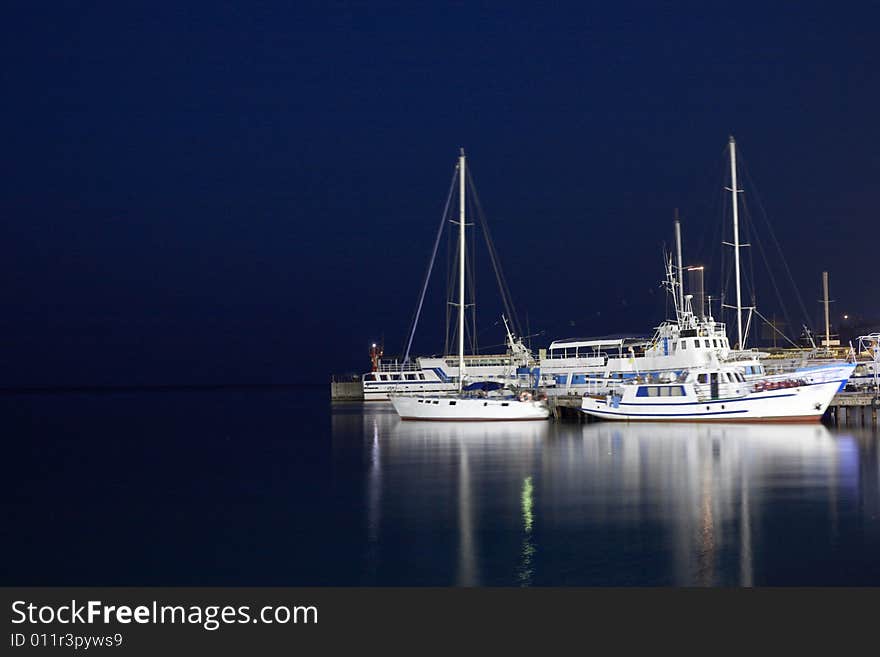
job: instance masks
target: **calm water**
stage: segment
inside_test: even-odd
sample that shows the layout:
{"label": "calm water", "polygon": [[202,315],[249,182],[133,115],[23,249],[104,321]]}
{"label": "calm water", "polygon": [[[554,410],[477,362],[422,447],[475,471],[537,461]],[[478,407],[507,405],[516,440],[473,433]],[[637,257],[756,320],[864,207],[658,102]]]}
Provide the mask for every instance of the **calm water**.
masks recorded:
{"label": "calm water", "polygon": [[326,386],[311,388],[7,395],[0,397],[5,441],[1,584],[512,585],[880,585],[880,439],[871,432],[810,427],[516,423],[509,424],[401,423],[389,405],[328,404]]}

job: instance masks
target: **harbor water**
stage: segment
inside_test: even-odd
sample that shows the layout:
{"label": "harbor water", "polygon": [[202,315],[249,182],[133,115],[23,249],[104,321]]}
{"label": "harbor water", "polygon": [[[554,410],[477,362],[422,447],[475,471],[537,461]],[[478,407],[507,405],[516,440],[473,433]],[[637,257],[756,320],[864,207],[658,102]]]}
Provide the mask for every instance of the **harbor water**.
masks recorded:
{"label": "harbor water", "polygon": [[0,397],[6,432],[2,583],[8,585],[177,585],[632,586],[880,585],[880,439],[873,428],[802,426],[532,422],[505,423],[401,422],[388,403],[328,403],[325,386],[97,392],[6,393]]}

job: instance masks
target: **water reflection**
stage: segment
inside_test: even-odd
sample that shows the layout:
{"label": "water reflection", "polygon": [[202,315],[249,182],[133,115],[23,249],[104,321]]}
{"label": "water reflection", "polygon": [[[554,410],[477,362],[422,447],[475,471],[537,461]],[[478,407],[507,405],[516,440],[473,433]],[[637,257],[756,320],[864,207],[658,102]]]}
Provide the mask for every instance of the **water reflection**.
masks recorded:
{"label": "water reflection", "polygon": [[523,586],[530,586],[532,578],[532,562],[536,549],[534,543],[532,534],[533,516],[532,510],[533,506],[533,496],[532,477],[530,476],[525,478],[523,485],[522,500],[523,526],[524,534],[520,565],[518,571],[518,577],[519,583]]}
{"label": "water reflection", "polygon": [[833,434],[822,425],[792,426],[668,424],[441,423],[403,422],[385,408],[368,408],[333,421],[334,449],[339,457],[356,449],[363,450],[366,541],[365,581],[371,583],[486,585],[645,584],[753,586],[803,576],[803,583],[812,582],[809,560],[844,559],[845,550],[861,550],[845,558],[868,559],[866,545],[854,543],[854,536],[880,548],[877,439],[869,434]]}

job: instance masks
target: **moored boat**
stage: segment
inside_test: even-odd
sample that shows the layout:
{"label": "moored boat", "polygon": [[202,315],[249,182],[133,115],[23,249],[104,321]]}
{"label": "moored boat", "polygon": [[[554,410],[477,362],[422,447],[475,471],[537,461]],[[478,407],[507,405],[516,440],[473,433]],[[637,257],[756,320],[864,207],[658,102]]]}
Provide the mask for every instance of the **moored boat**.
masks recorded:
{"label": "moored boat", "polygon": [[[492,382],[474,382],[465,386],[468,377],[464,347],[465,317],[466,301],[465,297],[466,233],[466,160],[462,149],[458,160],[457,173],[459,184],[459,241],[458,350],[458,374],[455,393],[446,395],[427,395],[390,393],[389,398],[396,412],[403,420],[463,421],[546,420],[550,414],[546,399],[530,391],[518,390],[513,381]],[[508,343],[513,351],[516,344],[505,319]]]}
{"label": "moored boat", "polygon": [[586,414],[607,420],[644,421],[699,421],[804,422],[819,421],[837,392],[850,376],[855,365],[849,364],[835,370],[837,378],[830,377],[811,381],[795,373],[751,381],[734,367],[692,368],[672,382],[661,383],[646,379],[630,381],[613,387],[603,395],[588,395],[583,398],[581,409]]}

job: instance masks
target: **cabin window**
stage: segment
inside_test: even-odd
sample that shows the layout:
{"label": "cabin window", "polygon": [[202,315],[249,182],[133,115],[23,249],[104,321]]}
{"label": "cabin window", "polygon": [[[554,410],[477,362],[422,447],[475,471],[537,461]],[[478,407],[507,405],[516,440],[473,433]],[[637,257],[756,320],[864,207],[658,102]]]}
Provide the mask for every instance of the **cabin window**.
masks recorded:
{"label": "cabin window", "polygon": [[709,379],[708,374],[703,373],[698,375],[698,381],[699,383],[704,384],[708,383]]}
{"label": "cabin window", "polygon": [[706,348],[710,348],[710,343],[709,339],[705,339],[704,341],[704,345]]}
{"label": "cabin window", "polygon": [[419,373],[418,376],[419,380],[420,380],[424,381],[426,378],[424,373]]}
{"label": "cabin window", "polygon": [[686,350],[687,348],[687,342],[686,340],[682,340],[681,343],[681,348],[682,350]]}
{"label": "cabin window", "polygon": [[505,402],[502,402],[501,406],[509,406],[509,403]]}
{"label": "cabin window", "polygon": [[405,377],[406,380],[416,380],[416,374],[406,374]]}
{"label": "cabin window", "polygon": [[449,404],[451,406],[456,405],[457,402],[455,401],[450,401]]}
{"label": "cabin window", "polygon": [[669,387],[667,386],[663,386],[659,388],[659,395],[665,397],[669,396]]}

